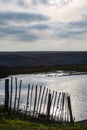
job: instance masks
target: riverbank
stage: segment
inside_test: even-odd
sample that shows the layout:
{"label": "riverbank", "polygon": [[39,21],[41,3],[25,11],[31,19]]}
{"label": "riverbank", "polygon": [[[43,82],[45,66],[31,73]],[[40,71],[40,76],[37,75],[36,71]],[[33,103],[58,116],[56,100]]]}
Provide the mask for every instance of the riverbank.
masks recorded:
{"label": "riverbank", "polygon": [[20,74],[25,74],[36,73],[47,72],[59,70],[68,71],[72,71],[83,72],[87,72],[87,65],[83,64],[81,65],[64,65],[50,66],[40,66],[34,67],[26,66],[14,67],[8,66],[10,67],[4,66],[0,66],[0,76],[1,78],[4,77],[11,75]]}
{"label": "riverbank", "polygon": [[41,119],[35,119],[28,116],[24,116],[26,115],[24,114],[12,111],[7,112],[9,113],[4,113],[4,111],[3,106],[0,106],[0,130],[87,130],[87,120],[76,122],[74,124],[72,123],[73,124],[69,123],[61,123],[50,121],[45,120]]}
{"label": "riverbank", "polygon": [[75,123],[74,125],[72,124],[62,124],[54,123],[50,122],[52,123],[47,122],[35,121],[26,121],[18,119],[5,118],[0,116],[0,130],[87,130],[87,123],[86,121],[84,125],[84,122]]}

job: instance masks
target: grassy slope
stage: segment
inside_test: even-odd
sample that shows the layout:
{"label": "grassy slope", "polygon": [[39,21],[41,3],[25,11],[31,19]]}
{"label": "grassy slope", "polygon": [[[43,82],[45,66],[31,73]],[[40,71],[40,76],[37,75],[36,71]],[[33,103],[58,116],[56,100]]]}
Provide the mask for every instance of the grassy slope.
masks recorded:
{"label": "grassy slope", "polygon": [[[84,122],[86,123],[82,122],[73,124],[59,124],[55,122],[50,121],[52,122],[50,122],[45,120],[39,119],[40,120],[36,119],[32,119],[32,118],[28,116],[28,117],[25,118],[24,114],[18,113],[15,112],[14,114],[14,111],[10,113],[7,114],[5,113],[4,112],[3,106],[0,106],[0,130],[87,130],[87,121]],[[27,118],[27,120],[25,119]]]}
{"label": "grassy slope", "polygon": [[0,120],[0,130],[87,130],[87,125],[82,125],[78,123],[76,123],[73,125],[68,124],[68,125],[63,124],[59,125],[60,124],[46,123],[35,122],[33,121],[31,122],[20,120],[15,119],[17,120],[8,119],[2,118]]}
{"label": "grassy slope", "polygon": [[81,72],[82,70],[82,72],[87,71],[87,65],[60,65],[56,66],[45,66],[31,67],[25,67],[27,66],[23,67],[24,66],[20,67],[22,66],[18,67],[12,67],[0,66],[0,77],[5,77],[9,75],[20,74],[25,74],[34,73],[43,72],[47,72],[57,70],[72,71],[77,71]]}

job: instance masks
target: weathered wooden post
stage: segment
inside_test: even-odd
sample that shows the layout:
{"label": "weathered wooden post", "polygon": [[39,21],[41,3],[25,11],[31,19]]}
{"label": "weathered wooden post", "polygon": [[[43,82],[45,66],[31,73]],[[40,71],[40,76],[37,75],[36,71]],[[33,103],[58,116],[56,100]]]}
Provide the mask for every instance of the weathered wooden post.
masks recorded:
{"label": "weathered wooden post", "polygon": [[51,104],[51,96],[50,92],[48,96],[48,100],[47,113],[47,118],[49,121],[50,116],[50,112]]}
{"label": "weathered wooden post", "polygon": [[44,87],[41,99],[40,107],[39,112],[40,115],[41,111],[43,101],[44,93],[46,88]]}
{"label": "weathered wooden post", "polygon": [[74,123],[72,112],[71,103],[70,96],[67,96],[68,103],[68,107],[70,116],[70,122],[73,123]]}
{"label": "weathered wooden post", "polygon": [[8,112],[9,106],[9,79],[6,79],[5,82],[5,99],[4,108],[5,112]]}
{"label": "weathered wooden post", "polygon": [[14,106],[14,112],[16,108],[16,106],[17,94],[17,78],[15,78],[15,93]]}
{"label": "weathered wooden post", "polygon": [[11,87],[10,100],[10,110],[11,112],[12,101],[12,97],[13,85],[13,77],[11,77]]}
{"label": "weathered wooden post", "polygon": [[[55,115],[57,114],[59,107],[59,105],[61,93],[60,91],[57,101],[57,105]],[[59,113],[58,112],[58,114],[59,114]]]}
{"label": "weathered wooden post", "polygon": [[38,114],[39,112],[38,113],[39,109],[40,99],[41,98],[42,86],[40,86],[40,89],[38,99],[37,105],[37,109],[36,110]]}
{"label": "weathered wooden post", "polygon": [[55,96],[54,101],[52,114],[52,119],[54,117],[54,113],[55,105],[57,97],[57,92],[55,92]]}
{"label": "weathered wooden post", "polygon": [[43,114],[45,110],[45,109],[47,96],[48,92],[48,88],[47,88],[45,97],[43,109]]}
{"label": "weathered wooden post", "polygon": [[21,90],[22,80],[20,80],[19,91],[19,95],[18,102],[17,111],[19,111],[20,100]]}
{"label": "weathered wooden post", "polygon": [[35,91],[35,99],[34,106],[33,115],[33,117],[35,112],[37,100],[37,86],[36,84]]}
{"label": "weathered wooden post", "polygon": [[25,115],[27,115],[27,110],[30,104],[29,103],[29,99],[30,89],[30,85],[28,85],[28,90],[27,99],[26,110]]}

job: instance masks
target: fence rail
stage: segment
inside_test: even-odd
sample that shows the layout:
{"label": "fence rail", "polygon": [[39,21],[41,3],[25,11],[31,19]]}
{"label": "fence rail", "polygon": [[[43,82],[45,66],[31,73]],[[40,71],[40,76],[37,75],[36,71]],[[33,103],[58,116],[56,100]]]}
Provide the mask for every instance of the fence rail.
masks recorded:
{"label": "fence rail", "polygon": [[[53,90],[53,91],[45,87],[34,85],[30,85],[29,83],[26,89],[27,89],[26,101],[26,105],[22,111],[25,115],[34,117],[35,118],[39,118],[51,120],[61,122],[69,122],[73,123],[74,122],[72,113],[71,100],[69,94],[64,92],[57,92]],[[18,112],[21,111],[20,103],[23,89],[22,91],[22,80],[20,80],[19,86],[18,83],[17,78],[13,79],[11,76],[11,80],[7,79],[5,79],[5,98],[4,109],[6,112],[13,110]],[[13,81],[15,81],[14,92],[14,97],[13,94]]]}

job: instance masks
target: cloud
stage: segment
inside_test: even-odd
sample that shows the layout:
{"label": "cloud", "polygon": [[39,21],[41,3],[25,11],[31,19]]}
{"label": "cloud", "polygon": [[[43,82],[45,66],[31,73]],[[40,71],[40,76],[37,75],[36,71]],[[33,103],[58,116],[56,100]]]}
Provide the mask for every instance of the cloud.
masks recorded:
{"label": "cloud", "polygon": [[39,39],[39,36],[36,35],[31,33],[30,34],[28,33],[24,33],[26,34],[17,35],[16,39],[15,40],[23,42],[30,42],[35,41]]}
{"label": "cloud", "polygon": [[83,20],[69,22],[68,24],[68,28],[73,28],[71,29],[76,28],[84,28],[82,29],[87,28],[87,20],[85,19],[81,19]]}
{"label": "cloud", "polygon": [[24,1],[26,0],[18,0],[17,3],[18,5],[26,8],[28,7],[28,4]]}
{"label": "cloud", "polygon": [[55,36],[59,37],[60,38],[64,38],[68,39],[66,38],[74,39],[83,37],[83,35],[87,33],[87,22],[86,18],[82,18],[81,20],[68,22],[59,22],[54,25],[53,26],[55,34]]}
{"label": "cloud", "polygon": [[38,24],[34,25],[27,28],[34,30],[32,29],[43,30],[50,29],[50,27],[48,25],[44,24]]}
{"label": "cloud", "polygon": [[63,6],[68,4],[72,2],[72,0],[32,0],[32,3],[35,4],[41,4],[54,5],[63,5]]}
{"label": "cloud", "polygon": [[3,37],[1,36],[5,37],[9,36],[15,41],[34,41],[38,39],[40,37],[38,36],[30,31],[30,33],[27,28],[22,27],[10,26],[6,27],[2,26],[4,27],[0,27],[0,37]]}
{"label": "cloud", "polygon": [[0,21],[0,26],[6,25],[8,24],[4,21]]}
{"label": "cloud", "polygon": [[47,16],[39,14],[40,13],[32,13],[18,12],[0,12],[0,20],[3,21],[9,21],[22,22],[26,22],[39,21],[45,21],[49,19]]}

